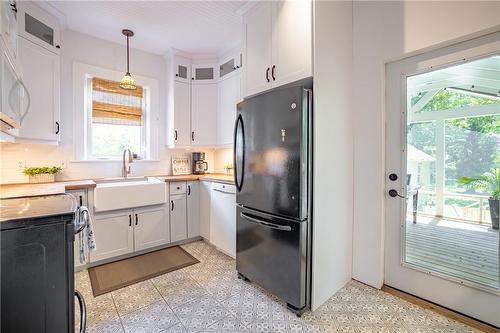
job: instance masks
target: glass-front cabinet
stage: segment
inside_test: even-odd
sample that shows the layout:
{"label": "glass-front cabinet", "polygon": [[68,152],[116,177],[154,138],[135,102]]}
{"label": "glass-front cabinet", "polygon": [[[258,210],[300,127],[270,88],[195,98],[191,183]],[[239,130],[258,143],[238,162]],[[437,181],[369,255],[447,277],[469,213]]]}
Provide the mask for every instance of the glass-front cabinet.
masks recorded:
{"label": "glass-front cabinet", "polygon": [[218,74],[220,79],[226,78],[228,74],[235,72],[242,67],[242,56],[241,52],[237,52],[237,53],[232,54],[229,56],[222,59],[219,65],[219,67]]}
{"label": "glass-front cabinet", "polygon": [[174,61],[173,59],[174,65],[174,69],[175,81],[181,82],[185,82],[186,83],[191,81],[191,62],[189,59],[182,57],[178,56],[174,56]]}
{"label": "glass-front cabinet", "polygon": [[191,78],[193,84],[202,83],[215,83],[217,80],[217,64],[193,64],[191,68],[192,72]]}
{"label": "glass-front cabinet", "polygon": [[18,29],[20,36],[54,53],[59,54],[60,44],[60,31],[57,19],[49,15],[38,7],[28,2],[22,2],[18,4]]}

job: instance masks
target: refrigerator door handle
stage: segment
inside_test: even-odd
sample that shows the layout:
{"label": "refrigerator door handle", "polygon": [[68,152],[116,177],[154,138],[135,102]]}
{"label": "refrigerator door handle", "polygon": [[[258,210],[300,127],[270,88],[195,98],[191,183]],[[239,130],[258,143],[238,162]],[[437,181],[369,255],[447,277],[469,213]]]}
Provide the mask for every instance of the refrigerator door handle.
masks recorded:
{"label": "refrigerator door handle", "polygon": [[[234,170],[234,180],[236,188],[239,193],[242,188],[243,182],[245,163],[245,144],[244,127],[243,120],[241,114],[237,118],[235,123],[234,132],[233,148]],[[238,153],[237,147],[238,147],[237,141],[239,124],[241,127],[241,132],[242,142],[241,146],[242,150],[241,154],[241,183],[238,182],[238,174],[239,174],[237,161]]]}
{"label": "refrigerator door handle", "polygon": [[266,227],[278,230],[285,231],[292,231],[292,228],[289,226],[285,226],[279,225],[262,220],[259,219],[254,217],[248,216],[248,215],[244,213],[240,213],[240,216],[251,222],[256,223],[257,223]]}
{"label": "refrigerator door handle", "polygon": [[87,317],[85,300],[79,291],[75,290],[75,295],[77,298],[80,308],[80,333],[85,333],[86,329],[86,317]]}

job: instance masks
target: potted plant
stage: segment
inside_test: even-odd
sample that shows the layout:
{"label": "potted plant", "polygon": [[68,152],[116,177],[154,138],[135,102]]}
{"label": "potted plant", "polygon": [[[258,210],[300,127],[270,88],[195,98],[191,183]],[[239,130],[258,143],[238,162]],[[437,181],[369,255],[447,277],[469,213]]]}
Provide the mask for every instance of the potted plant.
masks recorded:
{"label": "potted plant", "polygon": [[233,174],[232,173],[233,168],[233,164],[231,163],[226,164],[224,166],[225,171],[226,169],[226,174],[229,175]]}
{"label": "potted plant", "polygon": [[487,191],[492,194],[489,199],[490,217],[491,215],[492,227],[494,229],[499,229],[499,208],[500,186],[500,168],[494,168],[489,172],[487,172],[482,175],[478,176],[470,177],[462,177],[458,178],[457,183],[472,187],[477,190]]}
{"label": "potted plant", "polygon": [[29,176],[29,183],[47,183],[55,181],[55,174],[61,171],[62,169],[61,167],[57,167],[53,166],[54,167],[28,167],[23,170],[24,175]]}

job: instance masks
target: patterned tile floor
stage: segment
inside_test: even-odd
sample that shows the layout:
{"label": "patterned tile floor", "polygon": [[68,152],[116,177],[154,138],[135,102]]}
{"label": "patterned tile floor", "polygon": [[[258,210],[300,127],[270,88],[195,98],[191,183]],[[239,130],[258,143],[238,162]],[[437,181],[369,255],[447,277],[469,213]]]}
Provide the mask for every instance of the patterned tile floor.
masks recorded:
{"label": "patterned tile floor", "polygon": [[[200,260],[198,264],[173,272],[97,297],[93,297],[87,272],[83,271],[76,273],[75,281],[76,287],[84,296],[87,304],[87,332],[92,333],[100,332],[121,333],[126,332],[143,333],[169,332],[173,333],[202,332],[223,333],[252,332],[260,333],[275,332],[299,333],[304,332],[324,333],[341,332],[476,332],[474,329],[407,302],[388,294],[355,281],[349,283],[316,311],[306,313],[300,318],[289,312],[281,301],[256,286],[237,279],[234,260],[202,241],[182,245],[186,250]],[[78,309],[75,315],[79,319]]]}

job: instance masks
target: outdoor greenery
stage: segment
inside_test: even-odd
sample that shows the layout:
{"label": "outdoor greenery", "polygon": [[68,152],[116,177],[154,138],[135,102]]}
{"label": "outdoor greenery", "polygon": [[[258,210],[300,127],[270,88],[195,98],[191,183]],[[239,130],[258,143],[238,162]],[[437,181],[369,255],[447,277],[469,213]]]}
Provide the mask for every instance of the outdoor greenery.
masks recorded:
{"label": "outdoor greenery", "polygon": [[29,176],[34,176],[40,174],[55,174],[61,171],[63,169],[60,167],[52,166],[54,167],[25,167],[23,171],[24,175]]}
{"label": "outdoor greenery", "polygon": [[[500,165],[500,115],[447,119],[445,125],[445,179],[447,190],[454,191],[466,191],[470,193],[482,193],[483,188],[463,186],[464,184],[457,183],[457,179],[463,176],[483,174]],[[470,106],[500,103],[498,100],[468,95],[448,90],[441,90],[428,102],[420,112],[436,112]],[[436,144],[435,122],[428,122],[424,123],[413,123],[408,125],[408,143],[432,156],[435,156]],[[412,104],[416,103],[422,96],[415,96],[412,100]]]}
{"label": "outdoor greenery", "polygon": [[500,195],[500,168],[495,168],[490,171],[478,176],[468,177],[462,177],[458,178],[457,182],[466,186],[474,188],[481,191],[485,191],[489,193],[495,199],[499,199]]}

